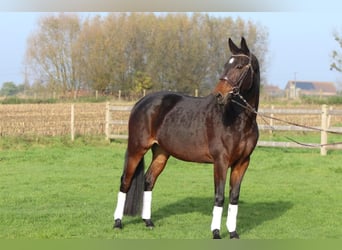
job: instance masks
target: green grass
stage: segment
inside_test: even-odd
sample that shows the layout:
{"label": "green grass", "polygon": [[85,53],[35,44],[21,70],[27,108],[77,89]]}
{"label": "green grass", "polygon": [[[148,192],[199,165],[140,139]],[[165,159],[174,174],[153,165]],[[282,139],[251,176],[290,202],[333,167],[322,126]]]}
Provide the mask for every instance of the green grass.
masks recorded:
{"label": "green grass", "polygon": [[[187,163],[171,158],[165,170],[158,180],[153,193],[152,217],[156,226],[154,230],[147,230],[139,217],[123,217],[124,229],[120,231],[112,230],[113,220],[112,215],[115,207],[125,148],[125,142],[108,143],[100,138],[91,138],[79,137],[72,143],[66,138],[0,138],[0,239],[131,239],[135,238],[142,239],[156,238],[171,239],[211,239],[210,225],[213,202],[213,174],[211,165]],[[317,150],[256,148],[251,163],[242,185],[238,219],[238,230],[242,239],[330,239],[341,238],[342,232],[342,154],[338,151],[330,151],[327,157],[320,156]],[[227,204],[225,205],[222,223],[222,236],[228,238],[225,227]]]}

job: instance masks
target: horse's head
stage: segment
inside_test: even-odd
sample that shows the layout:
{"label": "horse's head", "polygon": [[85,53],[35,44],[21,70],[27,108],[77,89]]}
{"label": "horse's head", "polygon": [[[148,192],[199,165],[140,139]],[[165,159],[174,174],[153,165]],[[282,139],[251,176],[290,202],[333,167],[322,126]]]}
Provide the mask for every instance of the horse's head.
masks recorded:
{"label": "horse's head", "polygon": [[233,41],[229,37],[229,48],[232,54],[231,56],[225,65],[223,74],[222,74],[218,83],[213,92],[217,97],[219,104],[225,104],[234,96],[238,95],[242,95],[242,96],[252,88],[254,84],[259,84],[260,76],[259,69],[259,65],[256,57],[250,52],[248,47],[244,38],[242,36],[240,48],[235,45]]}

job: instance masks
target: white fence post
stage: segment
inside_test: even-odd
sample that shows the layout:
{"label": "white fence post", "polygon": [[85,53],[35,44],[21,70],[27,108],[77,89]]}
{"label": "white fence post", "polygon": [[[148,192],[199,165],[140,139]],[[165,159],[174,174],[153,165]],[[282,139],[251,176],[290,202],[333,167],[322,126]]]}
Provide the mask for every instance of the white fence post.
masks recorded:
{"label": "white fence post", "polygon": [[75,117],[74,108],[74,104],[71,104],[71,141],[74,141],[75,133]]}
{"label": "white fence post", "polygon": [[110,103],[108,102],[106,102],[105,120],[105,130],[106,140],[107,140],[111,139],[109,138],[110,134],[109,128],[111,127],[109,126],[110,120]]}
{"label": "white fence post", "polygon": [[[270,134],[272,135],[273,134],[274,120],[272,119],[274,116],[273,111],[270,115],[271,119],[270,120]],[[271,108],[272,112],[274,109],[274,105],[272,105]]]}
{"label": "white fence post", "polygon": [[328,135],[326,130],[328,129],[328,110],[327,105],[322,105],[321,125],[321,145],[322,145],[320,150],[320,154],[324,156],[327,155],[327,151],[326,146],[323,145],[326,144],[327,144],[328,139]]}

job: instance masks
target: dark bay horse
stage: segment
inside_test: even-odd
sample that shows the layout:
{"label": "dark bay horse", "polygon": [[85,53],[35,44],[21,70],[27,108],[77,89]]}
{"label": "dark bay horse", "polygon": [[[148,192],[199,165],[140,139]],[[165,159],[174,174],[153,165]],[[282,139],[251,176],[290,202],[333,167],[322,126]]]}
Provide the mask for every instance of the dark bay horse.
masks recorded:
{"label": "dark bay horse", "polygon": [[[172,92],[160,92],[148,95],[138,101],[132,110],[129,120],[129,134],[128,143],[118,199],[114,215],[114,228],[122,229],[122,214],[135,215],[140,212],[146,226],[152,228],[154,225],[151,219],[152,190],[158,177],[163,170],[170,156],[174,156],[180,160],[203,163],[214,163],[214,177],[215,197],[211,227],[213,238],[220,238],[220,227],[225,195],[225,187],[228,168],[231,168],[230,177],[229,202],[227,221],[227,228],[230,234],[230,238],[239,238],[236,229],[239,196],[241,183],[250,161],[250,157],[256,145],[258,138],[258,128],[256,120],[256,113],[259,101],[260,77],[259,64],[257,59],[250,51],[243,37],[239,48],[230,38],[228,43],[232,55],[224,66],[224,71],[212,93],[205,97],[195,98]],[[144,175],[144,155],[150,148],[152,152],[152,162]]]}

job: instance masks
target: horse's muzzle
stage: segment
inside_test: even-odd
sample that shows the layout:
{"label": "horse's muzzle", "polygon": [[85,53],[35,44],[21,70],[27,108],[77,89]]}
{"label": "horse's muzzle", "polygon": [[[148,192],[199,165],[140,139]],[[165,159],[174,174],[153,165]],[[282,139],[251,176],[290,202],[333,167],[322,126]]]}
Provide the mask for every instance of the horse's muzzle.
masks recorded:
{"label": "horse's muzzle", "polygon": [[233,92],[230,92],[225,94],[217,93],[216,95],[217,101],[219,105],[225,105],[231,100],[233,96]]}
{"label": "horse's muzzle", "polygon": [[215,88],[213,92],[217,98],[218,104],[223,105],[227,104],[230,100],[236,91],[238,91],[238,89],[235,89],[225,78],[221,78],[219,82]]}

